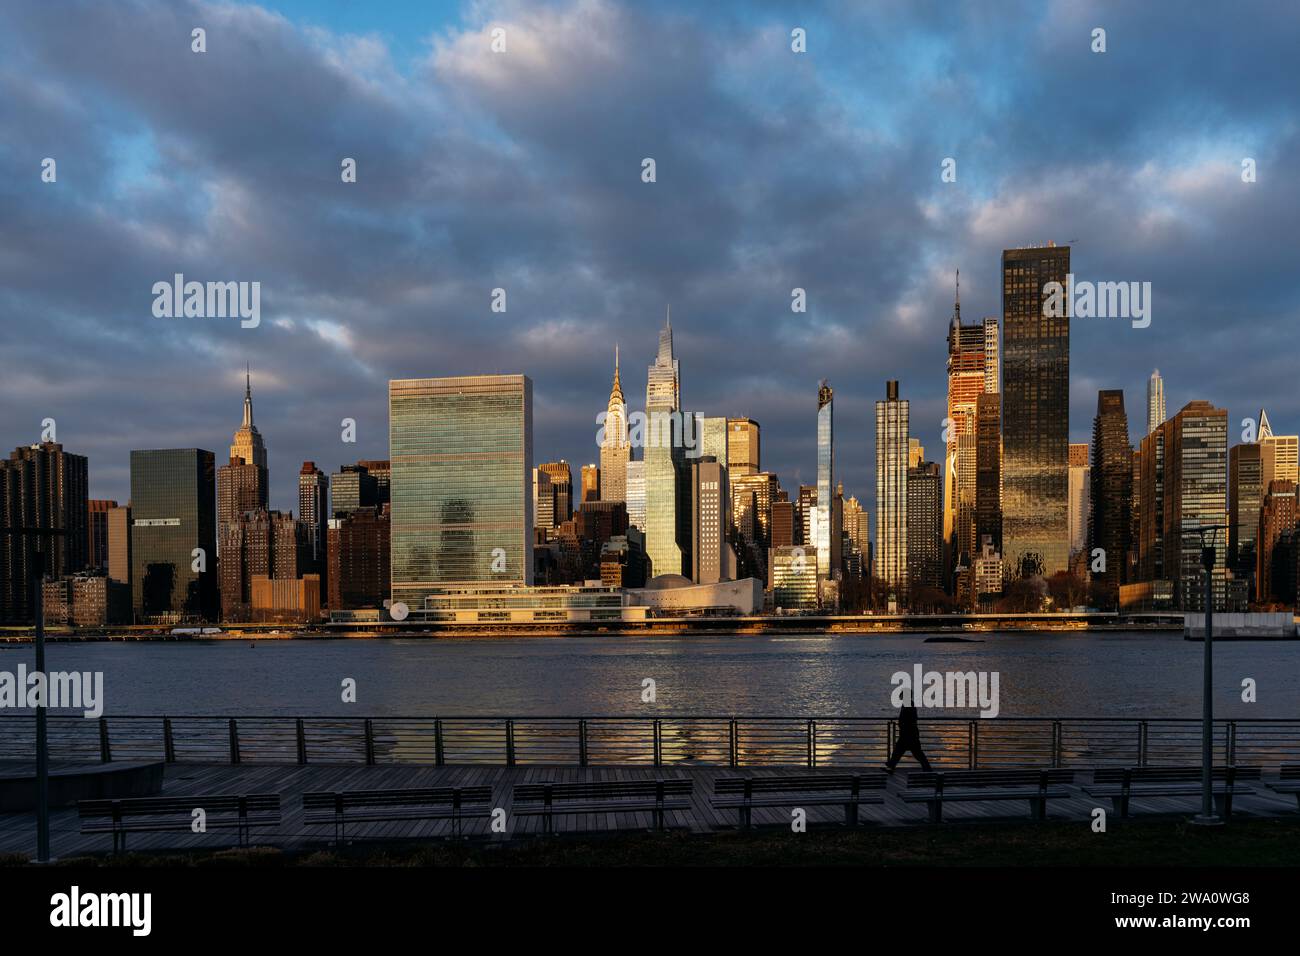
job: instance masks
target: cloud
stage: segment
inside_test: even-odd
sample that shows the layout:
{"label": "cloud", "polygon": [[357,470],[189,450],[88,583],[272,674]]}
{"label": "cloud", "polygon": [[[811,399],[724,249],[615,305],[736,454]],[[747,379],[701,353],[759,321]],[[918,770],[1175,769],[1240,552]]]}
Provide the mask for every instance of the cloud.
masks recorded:
{"label": "cloud", "polygon": [[[1170,412],[1198,397],[1253,415],[1262,404],[1280,431],[1300,426],[1289,341],[1300,315],[1291,233],[1300,194],[1286,162],[1300,144],[1293,91],[1300,12],[1246,2],[1227,10],[1154,4],[1011,3],[991,18],[984,3],[817,4],[799,10],[810,52],[790,53],[791,12],[781,3],[473,2],[442,23],[419,9],[363,29],[247,4],[134,0],[114,5],[17,0],[0,11],[0,93],[9,115],[0,133],[0,348],[16,372],[0,377],[5,443],[29,442],[46,415],[56,415],[68,447],[91,455],[92,495],[125,498],[129,448],[201,445],[222,454],[238,421],[242,365],[252,362],[258,421],[270,447],[274,504],[295,508],[298,462],[311,458],[326,467],[387,453],[387,378],[522,370],[536,381],[536,457],[590,460],[593,420],[608,398],[614,342],[621,343],[624,393],[637,406],[666,305],[671,302],[687,407],[762,422],[764,463],[792,486],[812,475],[817,380],[828,377],[837,391],[837,463],[848,493],[873,502],[874,402],[898,378],[922,443],[938,449],[953,271],[960,267],[967,318],[1000,312],[1000,250],[1037,241],[1073,242],[1075,273],[1090,278],[1153,282],[1152,328],[1076,323],[1072,337],[1072,438],[1087,439],[1098,387],[1126,387],[1133,421],[1151,366],[1165,374]],[[149,288],[177,272],[202,280],[260,280],[264,323],[254,331],[216,320],[154,320]],[[339,442],[340,418],[358,419],[358,444]],[[1108,29],[1108,53],[1089,52],[1091,26]],[[208,54],[189,51],[192,25],[208,29]],[[59,183],[40,183],[39,161],[58,158]],[[1259,182],[1240,182],[1240,159],[1258,160]],[[940,183],[940,160],[957,158],[958,182]],[[809,312],[790,312],[793,287],[807,289]],[[490,312],[494,287],[508,290],[508,313]],[[641,160],[656,159],[658,182],[640,182]],[[508,53],[491,52],[491,29],[505,29]],[[343,158],[357,160],[358,182],[340,181]]]}

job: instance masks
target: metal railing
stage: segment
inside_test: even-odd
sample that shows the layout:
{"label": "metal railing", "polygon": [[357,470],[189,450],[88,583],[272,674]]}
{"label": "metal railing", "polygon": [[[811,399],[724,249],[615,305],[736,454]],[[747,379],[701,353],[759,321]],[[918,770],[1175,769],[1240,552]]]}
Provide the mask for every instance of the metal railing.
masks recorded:
{"label": "metal railing", "polygon": [[[266,763],[602,766],[783,766],[820,767],[878,765],[885,760],[897,735],[896,721],[887,717],[841,718],[666,716],[638,717],[301,717],[109,716],[93,719],[69,716],[49,717],[50,758],[59,761],[163,760],[173,763]],[[938,767],[967,768],[1010,766],[1066,767],[1200,765],[1200,721],[1193,718],[1032,718],[1002,717],[993,719],[933,718],[919,721],[928,758]],[[1215,721],[1215,762],[1271,765],[1300,762],[1300,719],[1245,719]],[[0,760],[35,759],[34,722],[29,715],[0,715]]]}

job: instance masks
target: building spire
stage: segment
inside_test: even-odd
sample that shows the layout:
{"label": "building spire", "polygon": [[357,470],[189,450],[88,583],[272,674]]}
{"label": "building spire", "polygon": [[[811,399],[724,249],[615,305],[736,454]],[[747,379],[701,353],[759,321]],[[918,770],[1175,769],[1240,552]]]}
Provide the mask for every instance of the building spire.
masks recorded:
{"label": "building spire", "polygon": [[248,428],[253,425],[253,417],[251,393],[251,369],[246,362],[246,391],[244,401],[243,418],[242,427]]}

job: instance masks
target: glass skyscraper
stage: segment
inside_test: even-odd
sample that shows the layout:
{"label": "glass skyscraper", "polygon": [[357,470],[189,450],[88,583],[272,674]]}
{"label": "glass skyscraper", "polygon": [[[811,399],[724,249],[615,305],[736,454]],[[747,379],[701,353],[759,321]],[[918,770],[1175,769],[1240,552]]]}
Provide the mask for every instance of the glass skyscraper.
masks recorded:
{"label": "glass skyscraper", "polygon": [[[208,450],[192,449],[132,450],[131,454],[131,545],[133,605],[137,620],[143,623],[177,623],[187,620],[216,621],[219,610],[216,547],[217,520],[214,454]],[[194,549],[202,549],[201,560]]]}
{"label": "glass skyscraper", "polygon": [[681,434],[672,424],[680,408],[680,374],[678,360],[674,357],[671,325],[669,321],[660,333],[656,360],[648,369],[646,408],[647,425],[644,448],[646,501],[645,516],[646,548],[652,575],[689,574],[691,569],[686,565],[683,529],[684,516],[682,490],[687,488],[680,474],[684,460],[684,450],[680,441]]}
{"label": "glass skyscraper", "polygon": [[814,544],[817,556],[818,579],[823,581],[836,579],[839,575],[839,529],[833,527],[834,458],[833,435],[833,389],[823,380],[820,384],[818,392],[817,433],[817,503],[814,507]]}
{"label": "glass skyscraper", "polygon": [[1165,420],[1166,410],[1163,381],[1157,368],[1152,373],[1148,381],[1147,392],[1147,425],[1146,434],[1150,434]]}
{"label": "glass skyscraper", "polygon": [[907,562],[908,556],[909,401],[899,399],[898,381],[888,381],[886,400],[876,402],[876,532],[875,575],[905,593],[909,582]]}
{"label": "glass skyscraper", "polygon": [[1003,536],[1004,566],[1010,579],[1038,575],[1048,576],[1068,569],[1069,315],[1051,316],[1044,313],[1044,286],[1052,281],[1065,285],[1070,266],[1070,247],[1052,246],[1004,250],[1002,257],[1003,335]]}
{"label": "glass skyscraper", "polygon": [[627,461],[626,471],[625,502],[627,507],[629,524],[644,532],[646,517],[646,495],[645,464],[644,460]]}
{"label": "glass skyscraper", "polygon": [[427,596],[447,586],[471,584],[531,585],[533,577],[532,540],[532,383],[524,375],[488,375],[449,378],[390,380],[391,544],[392,599],[413,609],[423,607]]}

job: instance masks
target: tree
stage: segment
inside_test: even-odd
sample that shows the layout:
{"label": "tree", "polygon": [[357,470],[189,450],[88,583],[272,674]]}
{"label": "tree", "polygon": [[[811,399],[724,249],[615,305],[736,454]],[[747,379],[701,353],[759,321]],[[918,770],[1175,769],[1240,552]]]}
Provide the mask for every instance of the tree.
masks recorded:
{"label": "tree", "polygon": [[1089,583],[1082,576],[1070,571],[1062,571],[1054,574],[1046,581],[1047,588],[1056,609],[1061,610],[1067,610],[1084,603],[1089,597]]}
{"label": "tree", "polygon": [[1041,611],[1047,588],[1042,577],[1022,577],[1014,580],[1006,588],[997,606],[999,613],[1033,613]]}

